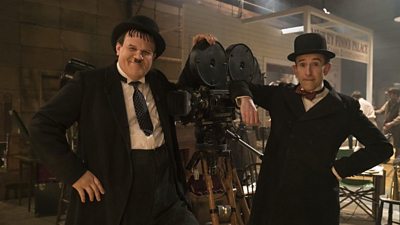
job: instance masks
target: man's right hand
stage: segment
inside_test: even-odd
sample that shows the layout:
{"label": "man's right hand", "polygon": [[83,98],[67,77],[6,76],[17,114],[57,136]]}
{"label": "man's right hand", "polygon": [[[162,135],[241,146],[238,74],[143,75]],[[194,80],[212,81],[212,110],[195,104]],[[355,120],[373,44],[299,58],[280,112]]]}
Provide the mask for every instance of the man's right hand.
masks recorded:
{"label": "man's right hand", "polygon": [[240,109],[242,120],[246,125],[258,125],[259,123],[259,119],[257,109],[252,99],[253,98],[251,98],[247,96],[242,96],[244,97],[240,97]]}
{"label": "man's right hand", "polygon": [[85,203],[86,199],[85,198],[85,193],[87,193],[91,202],[94,201],[95,196],[97,201],[101,201],[101,194],[105,194],[104,188],[103,187],[101,183],[95,175],[89,171],[87,171],[71,186],[78,191],[80,198],[82,203]]}

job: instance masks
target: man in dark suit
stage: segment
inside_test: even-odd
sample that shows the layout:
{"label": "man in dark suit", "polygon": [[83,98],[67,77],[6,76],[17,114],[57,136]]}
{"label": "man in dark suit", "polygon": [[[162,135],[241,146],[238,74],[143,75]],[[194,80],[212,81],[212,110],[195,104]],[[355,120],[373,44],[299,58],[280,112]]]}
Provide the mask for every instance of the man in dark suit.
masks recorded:
{"label": "man in dark suit", "polygon": [[[144,16],[135,16],[117,25],[112,32],[112,46],[117,56],[117,61],[108,67],[78,74],[61,89],[57,95],[38,111],[32,120],[30,128],[33,146],[40,160],[46,165],[63,181],[73,187],[66,224],[93,225],[154,225],[198,225],[192,213],[188,210],[184,195],[185,178],[183,172],[173,118],[167,114],[167,92],[176,89],[175,85],[169,82],[162,72],[151,68],[153,61],[163,53],[166,45],[157,25],[152,19]],[[77,155],[70,151],[64,133],[76,120],[79,125],[79,145]],[[215,41],[212,36],[196,35],[194,41],[205,39],[212,45]]]}
{"label": "man in dark suit", "polygon": [[[240,106],[243,121],[247,124],[258,124],[257,110],[255,104],[269,111],[271,118],[271,130],[263,158],[252,209],[250,223],[252,225],[339,225],[339,217],[338,180],[350,176],[360,173],[388,159],[393,153],[392,146],[383,135],[363,114],[357,101],[350,97],[336,92],[324,78],[329,72],[331,65],[328,61],[336,55],[327,50],[325,38],[315,33],[307,33],[299,36],[295,39],[294,46],[295,51],[287,57],[294,62],[293,70],[299,82],[298,86],[268,86],[256,85],[240,81],[232,83],[230,87],[231,94]],[[335,160],[338,150],[343,142],[350,134],[355,137],[366,147],[347,157]]]}

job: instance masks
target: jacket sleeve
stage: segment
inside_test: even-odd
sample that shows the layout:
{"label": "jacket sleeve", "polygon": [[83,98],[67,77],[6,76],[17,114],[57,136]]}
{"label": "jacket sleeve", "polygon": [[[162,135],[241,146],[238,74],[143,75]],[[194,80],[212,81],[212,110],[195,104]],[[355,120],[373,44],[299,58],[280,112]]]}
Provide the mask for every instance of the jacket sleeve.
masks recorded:
{"label": "jacket sleeve", "polygon": [[78,74],[75,78],[71,80],[45,105],[34,115],[31,121],[30,128],[31,142],[33,150],[41,163],[43,163],[49,170],[55,174],[57,178],[69,184],[73,184],[76,180],[80,178],[86,170],[82,161],[71,151],[66,138],[66,131],[74,122],[78,120],[80,112],[83,92],[81,76]]}
{"label": "jacket sleeve", "polygon": [[256,105],[260,106],[265,109],[269,110],[270,102],[273,97],[277,92],[276,90],[280,89],[280,87],[276,86],[270,86],[254,84],[245,82],[246,81],[232,81],[229,86],[230,96],[233,101],[235,101],[237,97],[243,96],[247,96],[251,97]]}

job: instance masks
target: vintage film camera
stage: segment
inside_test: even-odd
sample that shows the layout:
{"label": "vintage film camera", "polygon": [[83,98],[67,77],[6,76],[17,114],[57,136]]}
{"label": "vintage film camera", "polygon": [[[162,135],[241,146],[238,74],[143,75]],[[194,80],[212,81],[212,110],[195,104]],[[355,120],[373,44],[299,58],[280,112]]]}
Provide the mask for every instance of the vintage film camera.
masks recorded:
{"label": "vintage film camera", "polygon": [[242,80],[251,81],[259,79],[261,73],[258,64],[251,51],[245,44],[235,44],[230,46],[225,50],[222,45],[218,42],[214,45],[210,45],[204,40],[194,46],[187,60],[178,82],[181,87],[181,90],[169,93],[169,110],[172,115],[178,116],[183,124],[194,123],[196,128],[196,137],[197,143],[202,143],[212,145],[212,148],[223,151],[225,147],[225,130],[230,128],[235,117],[235,104],[230,98],[228,88],[228,83],[233,80]]}
{"label": "vintage film camera", "polygon": [[[190,198],[193,203],[193,211],[201,225],[210,221],[212,225],[217,225],[221,223],[242,224],[248,220],[249,214],[249,208],[244,198],[236,199],[237,195],[244,196],[240,181],[231,161],[231,156],[226,137],[240,138],[232,132],[234,126],[233,122],[235,118],[235,102],[231,100],[228,89],[229,82],[235,80],[244,80],[251,82],[262,76],[258,64],[250,50],[246,45],[242,44],[231,45],[225,50],[219,42],[211,46],[205,41],[201,41],[194,46],[191,52],[179,79],[180,90],[169,93],[169,110],[171,114],[179,118],[182,124],[195,123],[196,150],[185,168],[193,173],[188,182],[189,189],[192,194]],[[206,202],[209,206],[209,210],[203,207]],[[202,171],[200,176],[199,167]]]}

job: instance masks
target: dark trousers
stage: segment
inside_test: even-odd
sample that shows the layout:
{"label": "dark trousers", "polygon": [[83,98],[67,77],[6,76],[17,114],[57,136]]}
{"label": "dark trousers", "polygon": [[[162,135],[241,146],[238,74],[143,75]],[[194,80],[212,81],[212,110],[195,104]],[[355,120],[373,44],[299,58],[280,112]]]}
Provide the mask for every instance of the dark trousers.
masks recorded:
{"label": "dark trousers", "polygon": [[186,204],[180,200],[177,193],[174,179],[170,163],[168,152],[164,146],[155,150],[132,150],[131,157],[133,168],[133,182],[130,193],[129,199],[121,225],[198,225],[197,221],[191,212],[187,208]]}

